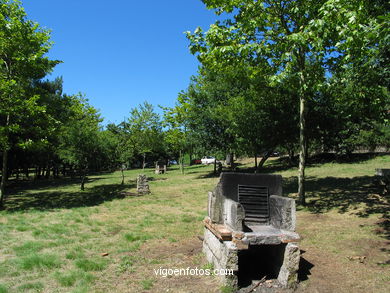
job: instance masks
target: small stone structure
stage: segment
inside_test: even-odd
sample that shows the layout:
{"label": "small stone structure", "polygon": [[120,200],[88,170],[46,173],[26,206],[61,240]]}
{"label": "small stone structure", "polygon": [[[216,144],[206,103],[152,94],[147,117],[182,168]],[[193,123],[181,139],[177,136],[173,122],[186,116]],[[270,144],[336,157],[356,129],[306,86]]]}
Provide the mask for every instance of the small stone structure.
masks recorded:
{"label": "small stone structure", "polygon": [[383,193],[384,195],[388,195],[390,192],[390,169],[386,169],[380,168],[382,169],[377,169],[375,170],[376,172],[377,181],[379,184],[383,189]]}
{"label": "small stone structure", "polygon": [[209,262],[213,264],[216,269],[233,269],[234,275],[220,276],[223,282],[231,286],[244,288],[250,286],[255,282],[265,278],[274,280],[279,287],[292,288],[296,286],[300,255],[300,251],[298,246],[299,236],[295,231],[296,219],[295,201],[282,196],[282,177],[278,175],[234,173],[222,173],[219,182],[213,192],[209,192],[208,203],[208,217],[204,220],[205,232],[203,244],[203,250]]}
{"label": "small stone structure", "polygon": [[156,161],[155,174],[162,174],[167,172],[167,167],[166,163],[162,161],[158,161],[157,163]]}
{"label": "small stone structure", "polygon": [[142,175],[138,175],[137,180],[137,190],[138,194],[149,194],[150,192],[148,180],[146,175],[140,174]]}

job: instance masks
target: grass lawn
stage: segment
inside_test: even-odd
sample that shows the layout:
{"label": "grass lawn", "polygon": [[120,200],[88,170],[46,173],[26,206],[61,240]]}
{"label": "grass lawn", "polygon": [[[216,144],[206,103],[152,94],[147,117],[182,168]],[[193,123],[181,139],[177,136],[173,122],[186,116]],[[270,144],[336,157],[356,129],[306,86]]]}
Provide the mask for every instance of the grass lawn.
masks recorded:
{"label": "grass lawn", "polygon": [[[11,193],[6,202],[6,210],[0,212],[0,292],[218,292],[228,292],[228,288],[222,288],[215,277],[163,277],[155,275],[154,269],[165,268],[205,268],[209,266],[201,253],[201,242],[198,237],[203,234],[202,221],[206,214],[207,192],[213,189],[219,178],[211,176],[212,166],[194,166],[186,168],[186,174],[182,175],[175,167],[166,174],[156,176],[150,168],[144,172],[151,177],[150,186],[152,193],[143,197],[123,196],[123,191],[135,192],[135,178],[142,170],[131,170],[126,172],[126,184],[122,187],[120,172],[90,176],[84,192],[79,191],[79,182],[68,179],[21,183],[11,186]],[[388,199],[381,195],[377,186],[373,184],[375,167],[390,168],[390,156],[380,156],[375,158],[352,163],[328,163],[309,166],[307,170],[307,185],[308,205],[304,208],[298,207],[298,231],[302,237],[301,245],[302,257],[298,292],[386,292],[390,292]],[[266,166],[266,171],[284,176],[284,194],[295,198],[297,169],[282,166],[278,160],[270,160]],[[239,168],[249,167],[252,162],[246,159]]]}

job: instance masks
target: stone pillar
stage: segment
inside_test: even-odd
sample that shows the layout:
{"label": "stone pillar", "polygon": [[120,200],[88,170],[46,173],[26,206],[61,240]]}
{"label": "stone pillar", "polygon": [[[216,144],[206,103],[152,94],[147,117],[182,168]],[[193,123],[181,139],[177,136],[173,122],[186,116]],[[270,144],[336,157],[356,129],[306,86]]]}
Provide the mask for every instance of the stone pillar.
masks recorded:
{"label": "stone pillar", "polygon": [[283,287],[290,288],[294,288],[297,284],[298,273],[300,257],[300,251],[297,243],[287,243],[284,254],[283,264],[280,270],[278,277],[278,281]]}
{"label": "stone pillar", "polygon": [[209,263],[213,263],[214,269],[223,269],[232,270],[234,274],[226,275],[219,275],[220,280],[225,284],[233,287],[237,287],[238,283],[237,273],[238,271],[238,250],[235,244],[231,241],[221,241],[209,230],[205,227],[205,231],[203,245],[203,250]]}
{"label": "stone pillar", "polygon": [[149,186],[147,178],[147,176],[142,174],[140,175],[138,175],[137,182],[137,192],[140,194],[149,194],[150,192]]}

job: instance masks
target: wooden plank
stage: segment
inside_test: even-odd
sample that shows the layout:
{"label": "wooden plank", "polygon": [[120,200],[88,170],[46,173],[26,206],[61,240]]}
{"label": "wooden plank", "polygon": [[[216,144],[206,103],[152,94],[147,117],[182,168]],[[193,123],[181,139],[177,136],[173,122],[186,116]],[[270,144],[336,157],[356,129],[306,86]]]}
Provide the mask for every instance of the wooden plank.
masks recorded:
{"label": "wooden plank", "polygon": [[232,239],[232,231],[229,229],[224,225],[219,224],[215,224],[211,222],[210,218],[206,217],[208,218],[205,218],[204,223],[205,227],[211,231],[216,237],[223,241],[231,241]]}

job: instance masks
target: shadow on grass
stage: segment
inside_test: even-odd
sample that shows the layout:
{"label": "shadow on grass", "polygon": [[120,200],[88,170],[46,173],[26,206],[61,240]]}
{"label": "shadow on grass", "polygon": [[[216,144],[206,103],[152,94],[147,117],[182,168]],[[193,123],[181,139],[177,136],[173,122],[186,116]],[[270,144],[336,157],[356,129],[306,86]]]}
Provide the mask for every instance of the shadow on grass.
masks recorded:
{"label": "shadow on grass", "polygon": [[[341,213],[355,211],[354,214],[360,217],[367,217],[372,214],[381,214],[381,220],[377,223],[379,227],[378,234],[382,234],[385,238],[390,239],[390,207],[389,203],[390,199],[388,195],[381,195],[379,186],[375,184],[375,176],[362,176],[360,177],[347,178],[327,177],[323,178],[307,177],[306,184],[307,202],[306,209],[313,213],[324,213],[332,209],[334,209]],[[285,193],[296,193],[298,185],[296,176],[295,177],[284,178],[283,189]]]}
{"label": "shadow on grass", "polygon": [[[80,185],[81,179],[78,177],[70,178],[72,177],[62,177],[54,179],[50,178],[50,179],[26,180],[18,181],[14,180],[10,180],[7,185],[11,193],[15,193],[20,192],[31,189],[36,190],[44,190],[48,188],[59,188],[71,185]],[[87,183],[97,182],[97,181],[110,178],[112,177],[92,177],[88,176]]]}
{"label": "shadow on grass", "polygon": [[[165,177],[158,177],[160,178],[154,177],[147,177],[148,182],[157,181],[164,181],[168,179]],[[157,174],[157,176],[163,176],[163,174]]]}
{"label": "shadow on grass", "polygon": [[[196,177],[196,179],[203,179],[212,178],[216,178],[220,176],[220,173],[216,172],[216,173],[213,171],[209,171],[211,172],[208,172],[204,174],[202,174]],[[189,172],[188,174],[190,174]]]}
{"label": "shadow on grass", "polygon": [[[47,210],[61,208],[73,208],[99,205],[104,202],[125,197],[120,192],[136,186],[133,184],[128,184],[124,185],[118,184],[108,184],[93,187],[86,187],[86,190],[82,191],[78,190],[69,192],[60,191],[52,191],[33,193],[28,193],[28,191],[22,194],[12,195],[8,196],[5,202],[5,210],[9,212],[13,212],[31,209],[40,210]],[[72,181],[72,185],[76,182]]]}
{"label": "shadow on grass", "polygon": [[[314,155],[308,158],[306,163],[306,167],[312,167],[319,166],[326,163],[345,163],[352,164],[364,162],[370,160],[374,158],[388,155],[388,153],[356,153],[348,155],[338,155],[334,153],[323,153],[321,154]],[[280,157],[274,160],[268,160],[264,166],[260,168],[257,172],[260,173],[272,173],[290,170],[290,169],[294,168],[298,168],[298,157],[296,155],[291,163],[288,157]],[[237,172],[246,173],[255,173],[255,167],[246,168],[238,169]]]}

